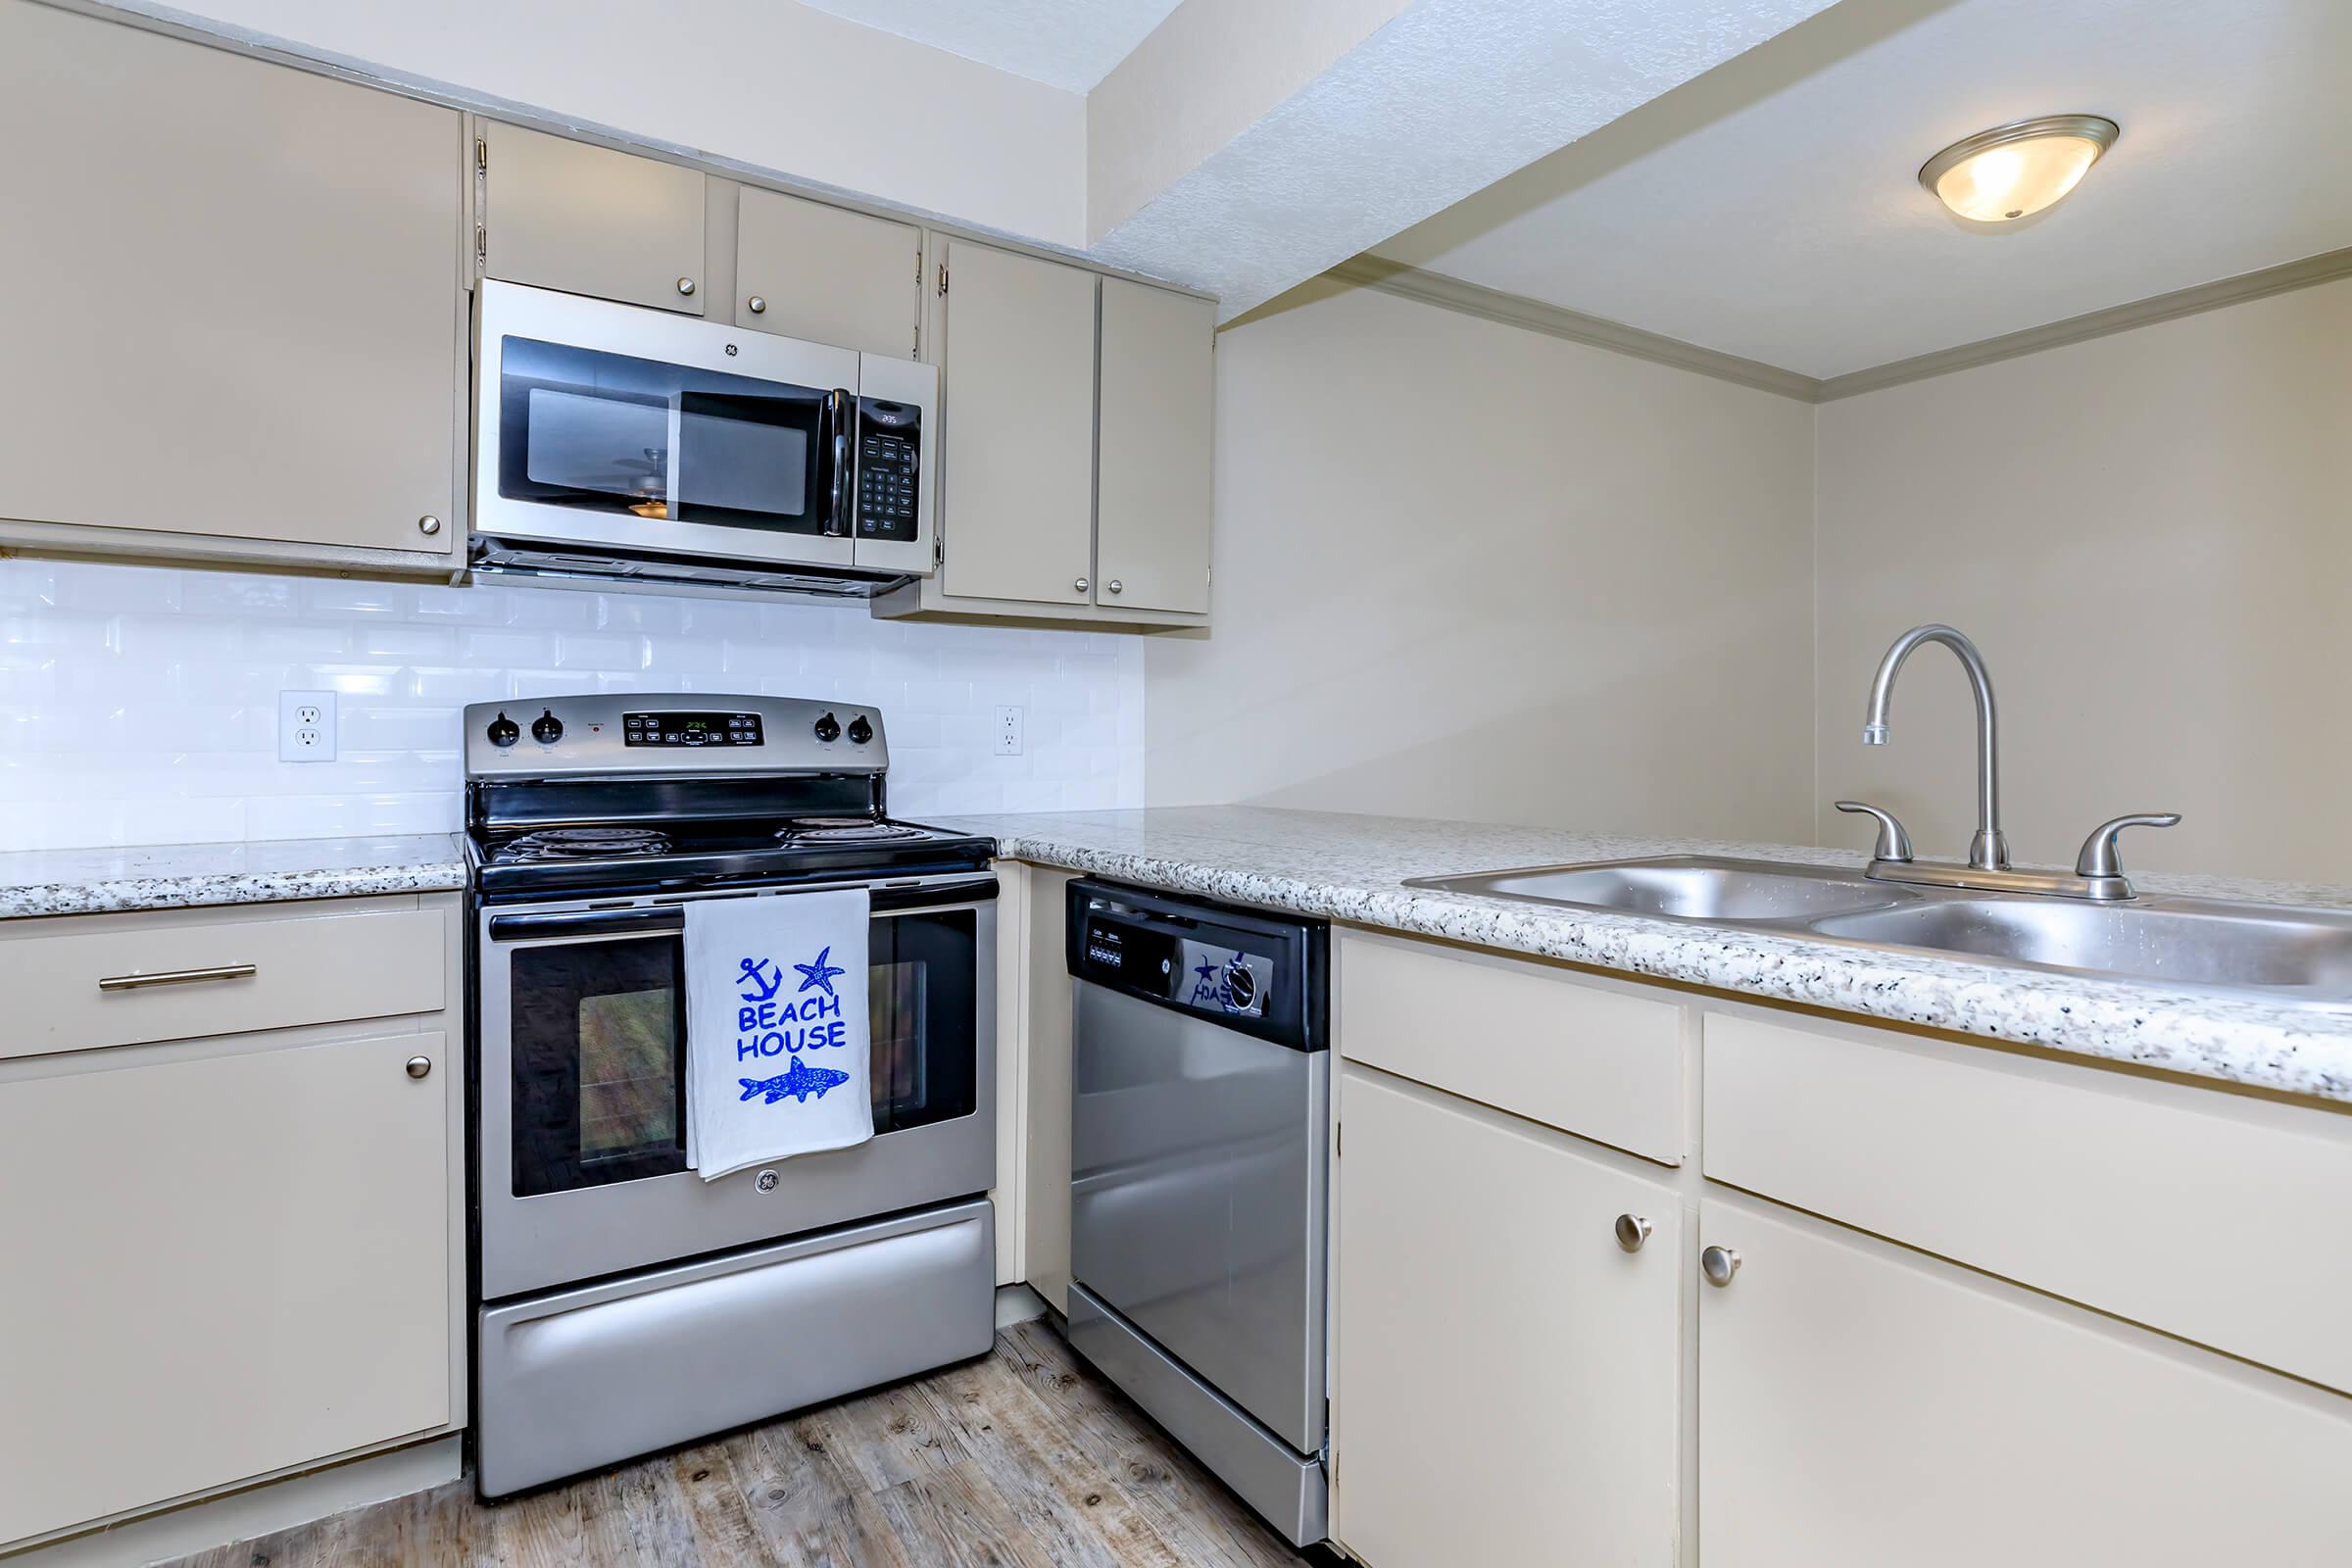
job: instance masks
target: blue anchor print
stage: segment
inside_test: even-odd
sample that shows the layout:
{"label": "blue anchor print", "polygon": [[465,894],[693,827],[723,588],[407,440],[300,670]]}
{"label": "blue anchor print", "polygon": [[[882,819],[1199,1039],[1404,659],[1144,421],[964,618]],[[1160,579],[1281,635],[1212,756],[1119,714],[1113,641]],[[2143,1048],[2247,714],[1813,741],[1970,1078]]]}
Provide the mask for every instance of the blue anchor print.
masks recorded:
{"label": "blue anchor print", "polygon": [[810,1094],[820,1099],[831,1089],[849,1080],[850,1074],[840,1070],[810,1067],[796,1058],[784,1074],[761,1080],[738,1078],[743,1091],[738,1100],[747,1102],[764,1094],[766,1104],[773,1105],[788,1096],[805,1104]]}
{"label": "blue anchor print", "polygon": [[783,983],[783,974],[780,966],[773,981],[767,980],[764,973],[766,960],[748,957],[740,960],[739,983],[747,978],[754,989],[739,992],[740,999],[747,1002],[764,1002],[772,999]]}
{"label": "blue anchor print", "polygon": [[829,997],[838,996],[832,982],[834,978],[846,974],[846,969],[829,964],[830,945],[819,952],[812,963],[792,965],[804,976],[796,994],[817,988]]}

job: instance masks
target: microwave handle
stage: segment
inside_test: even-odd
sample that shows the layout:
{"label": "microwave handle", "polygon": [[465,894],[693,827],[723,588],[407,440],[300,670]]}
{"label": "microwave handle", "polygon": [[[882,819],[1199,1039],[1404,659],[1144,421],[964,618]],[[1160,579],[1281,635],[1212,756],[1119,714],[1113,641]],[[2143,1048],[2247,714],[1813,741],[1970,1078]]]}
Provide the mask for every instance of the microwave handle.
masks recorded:
{"label": "microwave handle", "polygon": [[826,395],[822,429],[829,460],[830,490],[823,533],[830,537],[848,537],[853,533],[852,503],[855,492],[852,482],[858,404],[854,393],[838,387]]}

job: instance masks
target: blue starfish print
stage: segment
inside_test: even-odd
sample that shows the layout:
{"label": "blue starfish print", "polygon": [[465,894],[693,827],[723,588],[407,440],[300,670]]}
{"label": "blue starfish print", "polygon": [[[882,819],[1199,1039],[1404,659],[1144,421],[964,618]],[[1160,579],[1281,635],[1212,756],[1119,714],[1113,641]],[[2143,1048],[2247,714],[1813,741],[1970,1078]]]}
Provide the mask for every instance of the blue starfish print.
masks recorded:
{"label": "blue starfish print", "polygon": [[828,964],[831,946],[827,945],[811,963],[792,965],[803,977],[797,993],[819,988],[826,996],[837,996],[832,980],[847,973],[845,968]]}

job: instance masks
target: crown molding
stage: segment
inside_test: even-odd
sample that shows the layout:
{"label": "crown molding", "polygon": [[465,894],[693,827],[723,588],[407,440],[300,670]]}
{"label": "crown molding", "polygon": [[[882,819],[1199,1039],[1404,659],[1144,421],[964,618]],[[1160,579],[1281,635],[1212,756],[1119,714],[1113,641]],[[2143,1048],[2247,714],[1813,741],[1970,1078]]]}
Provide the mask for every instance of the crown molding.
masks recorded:
{"label": "crown molding", "polygon": [[1347,286],[1363,287],[1817,404],[1942,375],[2352,275],[2352,248],[2346,248],[1979,341],[1828,378],[1817,378],[1603,318],[1364,254],[1334,267],[1324,275]]}
{"label": "crown molding", "polygon": [[1326,275],[1348,285],[1372,289],[1468,315],[1686,369],[1804,401],[1813,401],[1818,382],[1811,377],[1636,327],[1396,263],[1366,253],[1331,268]]}

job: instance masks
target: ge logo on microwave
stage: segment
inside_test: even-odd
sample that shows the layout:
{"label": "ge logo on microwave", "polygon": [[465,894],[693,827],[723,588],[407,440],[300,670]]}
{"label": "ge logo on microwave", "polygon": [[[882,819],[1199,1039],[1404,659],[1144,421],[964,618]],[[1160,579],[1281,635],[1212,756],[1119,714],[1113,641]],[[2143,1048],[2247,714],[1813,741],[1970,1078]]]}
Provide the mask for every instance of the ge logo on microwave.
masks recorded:
{"label": "ge logo on microwave", "polygon": [[738,355],[738,345],[730,343],[725,346],[725,352],[728,357],[735,357]]}

